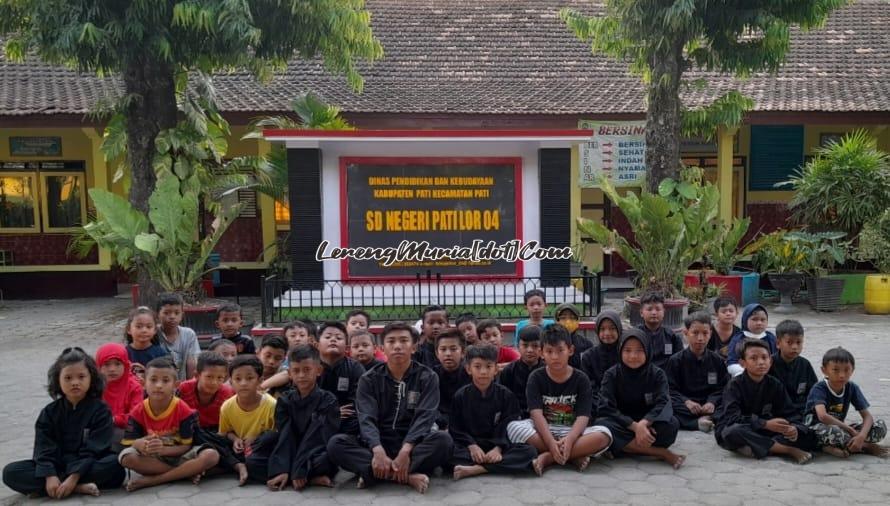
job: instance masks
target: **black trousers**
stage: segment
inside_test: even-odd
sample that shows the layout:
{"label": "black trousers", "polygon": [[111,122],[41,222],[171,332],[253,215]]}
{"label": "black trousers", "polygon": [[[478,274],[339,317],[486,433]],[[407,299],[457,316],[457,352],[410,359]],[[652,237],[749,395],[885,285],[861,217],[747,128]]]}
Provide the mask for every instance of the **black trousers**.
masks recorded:
{"label": "black trousers", "polygon": [[195,434],[194,438],[196,446],[201,445],[207,446],[217,451],[220,456],[218,466],[219,467],[228,471],[233,471],[236,464],[244,462],[243,457],[234,453],[232,442],[226,437],[221,435],[217,432],[210,429],[200,427],[195,430]]}
{"label": "black trousers", "polygon": [[[268,467],[270,458],[279,438],[279,433],[275,431],[270,431],[261,435],[253,444],[251,455],[246,457],[245,461],[250,479],[256,481],[264,483],[274,477],[269,475]],[[339,468],[328,458],[327,451],[313,458],[310,462],[310,467],[307,479],[323,476],[328,476],[332,481]]]}
{"label": "black trousers", "polygon": [[[673,402],[672,405],[674,418],[675,417],[679,424],[679,428],[683,430],[698,430],[698,419],[701,417],[692,413],[683,402]],[[713,415],[707,415],[713,417]]]}
{"label": "black trousers", "polygon": [[[46,482],[45,478],[36,476],[36,463],[32,460],[24,460],[11,463],[4,467],[2,478],[5,485],[11,489],[26,495],[35,493],[46,496],[45,486]],[[94,462],[89,472],[81,476],[78,483],[95,483],[99,489],[112,489],[120,487],[125,477],[125,472],[119,463],[115,454],[108,454]],[[56,465],[57,476],[61,482],[68,478],[64,471],[65,465],[61,462]]]}
{"label": "black trousers", "polygon": [[[371,449],[366,446],[355,436],[344,434],[338,434],[328,442],[327,453],[335,465],[362,478],[368,486],[376,481],[374,477],[371,464],[373,456]],[[451,456],[453,443],[450,435],[443,431],[435,431],[424,437],[411,451],[409,473],[421,473],[429,475],[438,467],[446,466]],[[399,452],[401,444],[383,445],[388,456],[393,457]]]}
{"label": "black trousers", "polygon": [[[611,432],[613,440],[609,450],[616,456],[620,455],[622,451],[635,437],[635,433],[612,418],[600,418],[595,424],[607,427]],[[668,448],[675,442],[679,429],[679,422],[675,417],[668,422],[661,421],[653,423],[651,427],[655,432],[655,441],[651,446],[662,448]]]}
{"label": "black trousers", "polygon": [[790,441],[783,436],[763,429],[758,430],[746,423],[737,423],[723,428],[715,433],[716,440],[719,446],[727,450],[733,451],[746,446],[750,447],[755,458],[760,459],[765,458],[769,453],[770,448],[776,443],[811,451],[816,449],[815,436],[811,430],[804,426],[795,424],[798,430],[798,437],[796,441]]}
{"label": "black trousers", "polygon": [[[532,461],[537,457],[538,452],[533,446],[526,444],[509,444],[502,448],[502,458],[501,462],[493,464],[482,464],[488,473],[497,474],[513,474],[530,470]],[[473,460],[467,447],[459,446],[455,445],[452,458],[452,465],[459,465],[470,466],[476,464]],[[482,444],[480,446],[484,452],[490,451],[494,446]]]}

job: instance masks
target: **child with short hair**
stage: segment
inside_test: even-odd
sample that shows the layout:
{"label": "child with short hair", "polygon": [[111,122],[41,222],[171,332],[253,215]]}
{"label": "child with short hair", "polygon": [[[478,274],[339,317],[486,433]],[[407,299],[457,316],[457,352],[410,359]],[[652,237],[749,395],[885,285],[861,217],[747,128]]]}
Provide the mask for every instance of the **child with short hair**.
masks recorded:
{"label": "child with short hair", "polygon": [[244,324],[241,307],[237,304],[231,303],[227,303],[220,306],[217,311],[217,315],[215,323],[216,327],[220,330],[220,334],[216,335],[211,338],[213,340],[224,338],[229,340],[235,344],[238,355],[243,354],[256,355],[256,348],[253,339],[248,336],[242,335],[241,330]]}
{"label": "child with short hair", "polygon": [[686,456],[674,453],[668,449],[675,442],[680,424],[673,415],[667,377],[664,370],[654,365],[651,359],[654,353],[649,350],[650,345],[646,331],[638,328],[624,330],[619,343],[619,363],[608,370],[602,380],[598,410],[600,418],[595,422],[608,428],[613,438],[609,450],[615,456],[625,453],[655,457],[666,462],[676,469],[682,466]]}
{"label": "child with short hair", "polygon": [[520,320],[517,323],[515,329],[514,346],[518,345],[518,334],[526,325],[535,325],[543,329],[556,321],[552,319],[548,319],[544,317],[547,306],[545,292],[540,289],[532,289],[525,292],[523,298],[525,307],[529,318]]}
{"label": "child with short hair", "polygon": [[369,330],[371,323],[371,318],[368,312],[359,308],[351,310],[347,313],[345,319],[347,331],[349,333],[361,330]]}
{"label": "child with short hair", "polygon": [[257,356],[264,367],[260,379],[264,381],[279,373],[288,351],[288,345],[284,338],[274,335],[268,335],[263,338],[260,348],[257,352]]}
{"label": "child with short hair", "polygon": [[355,408],[356,395],[359,379],[365,372],[364,366],[346,356],[347,328],[339,321],[329,321],[319,325],[319,335],[318,348],[320,355],[323,369],[319,381],[319,387],[334,394],[340,407],[341,419],[339,432],[357,435],[359,431],[358,421]]}
{"label": "child with short hair", "polygon": [[728,357],[730,344],[733,337],[742,333],[742,329],[735,325],[736,318],[738,317],[738,306],[735,300],[731,297],[722,296],[716,298],[713,304],[714,311],[716,318],[711,330],[711,337],[708,343],[708,349],[717,353],[725,362]]}
{"label": "child with short hair", "polygon": [[356,406],[360,421],[361,438],[347,434],[337,434],[328,443],[328,456],[340,467],[359,476],[359,488],[370,486],[378,480],[388,480],[408,485],[423,494],[429,486],[429,476],[435,468],[445,465],[450,457],[452,440],[446,431],[432,431],[437,414],[439,399],[438,379],[433,371],[412,359],[412,352],[419,338],[416,329],[405,322],[394,322],[385,326],[381,335],[382,346],[387,356],[387,363],[372,369],[361,377],[356,396]]}
{"label": "child with short hair", "polygon": [[287,341],[289,350],[301,345],[309,345],[314,346],[317,344],[316,335],[311,331],[312,327],[305,322],[297,320],[289,323],[283,327],[283,332],[284,336]]}
{"label": "child with short hair", "polygon": [[199,354],[196,366],[197,372],[196,377],[180,383],[177,390],[177,396],[198,413],[198,426],[203,429],[214,432],[218,431],[221,406],[228,399],[235,395],[234,390],[227,384],[229,363],[222,355],[213,351],[206,351]]}
{"label": "child with short hair", "polygon": [[456,328],[461,331],[464,336],[465,341],[468,346],[477,344],[478,339],[477,320],[474,314],[469,312],[467,313],[463,313],[456,318],[455,323]]}
{"label": "child with short hair", "polygon": [[293,389],[286,392],[277,400],[275,412],[275,426],[279,429],[274,439],[274,446],[267,460],[256,453],[249,458],[250,466],[258,476],[266,476],[268,489],[279,491],[289,484],[299,491],[310,485],[331,487],[338,469],[328,457],[326,443],[337,434],[340,423],[340,410],[333,394],[318,387],[318,379],[322,371],[321,360],[317,349],[309,345],[301,345],[289,351],[288,372]]}
{"label": "child with short hair", "polygon": [[431,305],[423,309],[421,313],[421,332],[420,341],[416,346],[416,350],[413,355],[412,359],[417,362],[430,368],[434,367],[438,362],[436,355],[435,344],[437,335],[449,326],[447,310],[443,307],[438,305]]}
{"label": "child with short hair", "polygon": [[245,484],[248,478],[249,470],[243,460],[253,452],[252,446],[257,439],[266,432],[274,429],[274,417],[276,401],[272,396],[259,391],[260,379],[264,366],[256,356],[248,355],[240,355],[229,365],[229,374],[235,395],[224,402],[220,408],[219,434],[231,441],[234,452],[239,459],[239,464],[232,465],[239,476],[239,485]]}
{"label": "child with short hair", "polygon": [[176,366],[169,357],[160,357],[153,360],[146,365],[146,388],[147,398],[130,413],[130,420],[122,444],[127,447],[119,455],[119,462],[123,467],[137,472],[141,477],[128,480],[127,491],[134,491],[138,489],[189,478],[197,484],[205,472],[215,466],[220,459],[217,450],[203,446],[192,446],[197,417],[196,412],[173,394],[178,383]]}
{"label": "child with short hair", "polygon": [[541,327],[534,325],[527,325],[518,334],[520,359],[510,363],[498,374],[497,381],[511,391],[517,399],[520,409],[520,417],[525,420],[529,417],[526,393],[528,380],[532,372],[544,366],[541,349],[541,342],[543,331]]}
{"label": "child with short hair", "polygon": [[111,410],[114,423],[112,446],[118,445],[129,420],[129,413],[136,406],[142,402],[144,392],[141,384],[131,371],[129,358],[125,347],[118,343],[106,343],[98,348],[96,352],[96,362],[100,372],[105,381],[105,388],[102,394],[102,398]]}
{"label": "child with short hair", "polygon": [[14,461],[3,468],[2,478],[5,485],[16,492],[27,495],[34,494],[62,500],[73,493],[98,497],[101,489],[119,488],[126,475],[111,450],[113,425],[112,411],[102,399],[103,381],[95,362],[81,348],[65,348],[47,372],[48,392],[53,401],[42,409],[35,424],[33,460]]}
{"label": "child with short hair", "polygon": [[[817,383],[810,391],[806,404],[807,421],[814,433],[818,444],[824,452],[843,458],[852,453],[865,453],[885,458],[890,456],[890,449],[877,444],[886,437],[887,429],[884,420],[875,420],[869,411],[870,406],[858,385],[850,380],[855,368],[855,360],[852,354],[844,348],[838,347],[828,350],[822,357],[822,372],[826,379]],[[851,404],[859,413],[863,422],[850,425],[845,422]]]}
{"label": "child with short hair", "polygon": [[497,349],[489,344],[471,345],[467,350],[467,361],[465,369],[473,381],[456,392],[452,401],[449,422],[449,431],[454,441],[452,462],[455,466],[452,477],[456,480],[487,473],[503,474],[528,471],[538,451],[527,443],[511,444],[507,435],[507,424],[520,419],[519,402],[508,388],[494,381],[497,374]]}
{"label": "child with short hair", "polygon": [[184,308],[184,302],[181,296],[177,294],[170,293],[160,295],[155,308],[161,324],[160,332],[161,336],[160,344],[166,348],[171,355],[178,370],[178,376],[180,381],[193,378],[196,372],[196,360],[201,351],[196,333],[191,328],[181,326]]}
{"label": "child with short hair", "polygon": [[561,324],[570,333],[575,351],[570,360],[570,365],[575,368],[581,368],[581,358],[584,352],[585,352],[593,347],[593,343],[578,331],[580,323],[580,313],[574,305],[566,303],[558,305],[555,314],[557,323]]}
{"label": "child with short hair", "polygon": [[160,357],[169,356],[169,352],[159,344],[159,339],[157,333],[157,319],[155,314],[149,307],[141,306],[130,311],[125,327],[124,334],[128,356],[131,363],[137,363],[145,366],[152,360]]}
{"label": "child with short hair", "polygon": [[678,420],[680,428],[686,430],[698,430],[709,433],[714,427],[714,416],[721,404],[722,395],[729,378],[722,358],[716,353],[706,348],[711,339],[711,315],[704,311],[700,311],[687,316],[684,320],[685,336],[689,347],[669,359],[665,372],[668,379],[674,417]]}
{"label": "child with short hair", "polygon": [[664,297],[658,292],[647,292],[640,299],[640,313],[644,322],[638,328],[644,331],[649,341],[648,351],[651,353],[650,362],[654,365],[662,369],[666,367],[668,359],[674,354],[681,352],[684,346],[683,339],[672,330],[663,325],[665,313],[664,305],[665,301]]}
{"label": "child with short hair", "polygon": [[618,344],[619,338],[623,329],[620,316],[616,311],[604,310],[596,317],[595,328],[598,338],[598,344],[582,354],[580,369],[586,373],[590,381],[593,395],[591,418],[595,420],[599,402],[599,391],[603,376],[607,370],[619,363]]}
{"label": "child with short hair", "polygon": [[478,322],[477,329],[480,343],[486,343],[495,346],[498,350],[498,367],[499,371],[503,370],[507,364],[514,362],[520,358],[520,354],[514,349],[503,344],[503,337],[500,324],[497,320],[491,319],[486,319]]}
{"label": "child with short hair", "polygon": [[553,324],[544,329],[542,339],[545,367],[536,370],[530,374],[526,393],[530,419],[511,422],[507,428],[510,441],[514,443],[526,443],[536,448],[538,455],[533,462],[533,470],[540,476],[546,468],[553,464],[564,465],[570,462],[582,471],[588,467],[591,455],[598,455],[607,450],[612,439],[608,428],[600,425],[589,426],[592,398],[589,380],[585,374],[569,365],[569,358],[574,352],[570,334],[559,324]]}
{"label": "child with short hair", "polygon": [[376,353],[379,349],[376,336],[371,332],[367,330],[360,330],[350,333],[348,341],[350,351],[349,356],[362,365],[366,371],[384,362],[376,358]]}
{"label": "child with short hair", "polygon": [[767,330],[768,320],[768,314],[766,308],[762,305],[753,303],[746,306],[743,311],[741,320],[742,328],[742,332],[734,336],[729,345],[729,350],[727,358],[727,367],[728,371],[733,377],[739,375],[744,371],[743,367],[740,363],[740,355],[739,357],[740,344],[744,339],[751,338],[764,340],[770,351],[770,355],[775,354],[778,350],[776,340],[776,336]]}
{"label": "child with short hair", "polygon": [[778,380],[768,374],[771,363],[771,354],[768,342],[762,339],[748,337],[741,342],[737,353],[743,373],[730,379],[723,395],[722,406],[716,421],[715,435],[718,445],[727,450],[734,451],[745,456],[761,459],[769,455],[783,455],[789,457],[799,464],[805,464],[812,460],[812,454],[804,450],[810,445],[803,426],[790,422],[787,417],[791,412],[790,400],[784,387]]}
{"label": "child with short hair", "polygon": [[226,360],[228,364],[231,364],[234,359],[238,354],[236,344],[225,338],[220,338],[211,342],[206,351],[212,351],[219,354]]}
{"label": "child with short hair", "polygon": [[799,423],[803,421],[809,392],[818,381],[812,366],[808,360],[801,356],[804,338],[804,329],[798,320],[784,320],[777,325],[776,330],[778,352],[772,354],[772,364],[769,374],[779,380],[785,388],[791,402],[793,415],[789,415],[789,420]]}
{"label": "child with short hair", "polygon": [[436,346],[438,363],[432,370],[437,374],[439,381],[440,400],[438,409],[439,415],[436,421],[439,430],[448,430],[449,417],[452,399],[458,390],[472,381],[466,369],[463,358],[466,345],[462,332],[455,328],[449,328],[439,333],[436,339]]}

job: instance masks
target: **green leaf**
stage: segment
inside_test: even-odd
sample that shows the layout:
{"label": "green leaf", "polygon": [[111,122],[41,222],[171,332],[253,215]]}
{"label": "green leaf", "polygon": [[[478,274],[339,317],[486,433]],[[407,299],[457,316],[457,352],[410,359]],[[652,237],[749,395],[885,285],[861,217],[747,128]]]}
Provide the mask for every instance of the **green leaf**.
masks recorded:
{"label": "green leaf", "polygon": [[138,249],[147,253],[151,256],[156,256],[158,253],[158,246],[161,239],[155,234],[139,233],[134,239],[134,244]]}
{"label": "green leaf", "polygon": [[131,204],[122,197],[103,189],[97,188],[92,188],[88,192],[94,204],[101,221],[105,223],[112,232],[131,241],[135,236],[148,230],[148,221],[144,215],[135,210]]}
{"label": "green leaf", "polygon": [[677,186],[677,190],[680,195],[687,199],[692,200],[697,197],[697,191],[695,186],[685,181],[682,181]]}
{"label": "green leaf", "polygon": [[658,192],[660,196],[666,197],[672,194],[677,185],[676,181],[670,178],[668,178],[661,181],[658,188]]}

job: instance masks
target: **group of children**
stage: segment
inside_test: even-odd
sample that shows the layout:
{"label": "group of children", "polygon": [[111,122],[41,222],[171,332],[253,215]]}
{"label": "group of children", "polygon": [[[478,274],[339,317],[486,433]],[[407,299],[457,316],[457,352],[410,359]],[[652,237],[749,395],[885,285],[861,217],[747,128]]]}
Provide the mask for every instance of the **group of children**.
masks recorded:
{"label": "group of children", "polygon": [[[829,350],[822,359],[822,382],[801,353],[804,331],[798,321],[786,320],[768,333],[766,308],[753,303],[743,310],[740,328],[735,326],[737,307],[731,299],[720,298],[714,303],[715,321],[704,311],[686,317],[682,337],[663,325],[665,300],[655,293],[641,297],[642,326],[625,329],[617,312],[604,311],[595,319],[596,346],[579,329],[579,313],[572,305],[559,305],[552,320],[545,319],[545,292],[533,289],[524,296],[530,319],[518,322],[514,346],[504,344],[499,322],[461,314],[451,328],[446,309],[430,305],[421,314],[420,331],[404,322],[388,323],[377,336],[369,331],[371,317],[361,309],[348,313],[345,323],[296,321],[284,328],[284,335],[263,337],[258,350],[251,338],[241,334],[241,309],[235,305],[222,306],[217,315],[218,334],[203,353],[192,330],[181,326],[183,301],[174,296],[162,296],[155,311],[143,306],[132,311],[125,327],[125,345],[110,342],[97,349],[95,359],[79,348],[65,348],[47,373],[51,402],[37,418],[33,459],[9,464],[3,469],[3,483],[20,493],[62,498],[75,493],[92,495],[123,484],[126,469],[139,474],[126,482],[128,491],[187,478],[196,483],[208,472],[232,472],[241,484],[257,480],[273,490],[331,485],[339,468],[357,474],[359,488],[390,480],[424,492],[435,469],[441,468],[457,479],[488,473],[541,473],[550,465],[572,465],[583,471],[595,456],[645,455],[681,467],[686,456],[670,451],[680,429],[714,432],[719,446],[746,456],[784,455],[805,464],[818,449],[839,457],[861,452],[884,456],[885,423],[870,416],[868,402],[851,378],[856,361],[843,347]],[[851,425],[844,421],[851,405],[861,414],[862,423]]]}

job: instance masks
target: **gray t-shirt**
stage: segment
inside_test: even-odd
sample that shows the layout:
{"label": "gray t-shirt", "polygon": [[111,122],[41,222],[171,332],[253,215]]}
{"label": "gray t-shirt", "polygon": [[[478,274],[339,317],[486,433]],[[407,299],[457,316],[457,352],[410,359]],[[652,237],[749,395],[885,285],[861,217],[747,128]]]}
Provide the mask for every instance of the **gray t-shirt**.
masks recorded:
{"label": "gray t-shirt", "polygon": [[165,339],[161,339],[162,345],[170,352],[178,371],[178,376],[179,380],[185,380],[187,372],[187,360],[190,358],[196,358],[200,351],[197,335],[192,328],[179,326],[178,329],[179,335],[174,343],[170,343]]}

